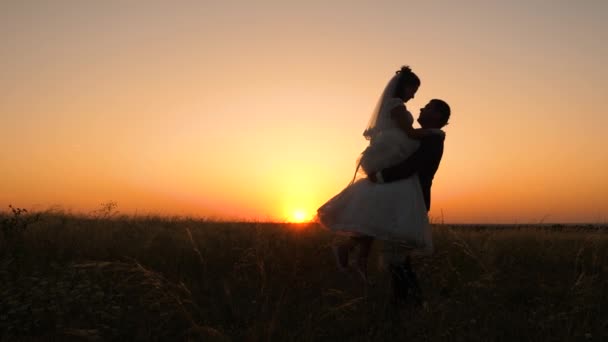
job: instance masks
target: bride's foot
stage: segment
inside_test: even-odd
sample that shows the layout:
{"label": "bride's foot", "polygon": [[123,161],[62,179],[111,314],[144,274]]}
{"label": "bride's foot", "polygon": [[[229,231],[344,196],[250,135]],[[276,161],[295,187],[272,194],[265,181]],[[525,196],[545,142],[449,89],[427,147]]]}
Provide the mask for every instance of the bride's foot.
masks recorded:
{"label": "bride's foot", "polygon": [[343,245],[335,245],[331,247],[334,255],[337,267],[340,271],[345,272],[348,268],[348,256],[349,252],[347,246]]}

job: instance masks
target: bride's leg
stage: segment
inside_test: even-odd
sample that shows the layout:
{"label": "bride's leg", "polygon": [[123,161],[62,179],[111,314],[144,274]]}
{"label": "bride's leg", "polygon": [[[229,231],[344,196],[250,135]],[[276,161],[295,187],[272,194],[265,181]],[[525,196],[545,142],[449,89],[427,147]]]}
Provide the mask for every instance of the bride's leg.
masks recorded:
{"label": "bride's leg", "polygon": [[359,246],[361,250],[365,250],[366,253],[369,254],[369,250],[373,241],[373,237],[365,235],[355,235],[350,237],[346,240],[339,244],[335,244],[340,248],[342,248],[348,252],[351,252],[355,247]]}
{"label": "bride's leg", "polygon": [[337,241],[332,247],[332,248],[337,265],[340,271],[346,271],[349,266],[349,254],[355,247],[358,243],[358,241],[352,237],[350,237],[344,241],[338,243]]}
{"label": "bride's leg", "polygon": [[358,242],[360,247],[359,260],[363,261],[367,264],[367,260],[368,260],[371,249],[374,239],[373,237],[369,236],[361,236],[359,237],[358,238]]}
{"label": "bride's leg", "polygon": [[356,263],[357,270],[364,281],[368,281],[367,277],[368,261],[374,239],[373,237],[369,236],[360,236],[352,238],[356,240],[359,247],[359,254]]}
{"label": "bride's leg", "polygon": [[355,265],[362,278],[367,279],[367,262],[373,241],[373,237],[365,235],[356,235],[352,236],[342,243],[338,243],[333,246],[333,250],[339,269],[343,271],[349,267],[349,255],[355,247],[359,246],[359,254]]}

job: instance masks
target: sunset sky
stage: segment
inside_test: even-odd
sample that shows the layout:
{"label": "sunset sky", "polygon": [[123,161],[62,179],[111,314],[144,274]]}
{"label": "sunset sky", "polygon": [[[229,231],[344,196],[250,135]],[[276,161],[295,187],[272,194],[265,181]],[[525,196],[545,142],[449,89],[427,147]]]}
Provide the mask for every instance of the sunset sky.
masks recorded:
{"label": "sunset sky", "polygon": [[185,215],[229,219],[290,220],[311,218],[318,207],[348,184],[358,156],[368,142],[361,136],[374,106],[387,81],[400,66],[408,63],[423,81],[417,96],[406,105],[414,115],[432,98],[442,98],[452,106],[451,124],[446,127],[445,153],[433,185],[432,220],[450,223],[608,222],[608,1],[521,0],[517,1],[17,1],[0,2],[0,210],[10,205],[43,211],[53,205],[76,212],[91,212],[104,202],[115,201],[122,213]]}

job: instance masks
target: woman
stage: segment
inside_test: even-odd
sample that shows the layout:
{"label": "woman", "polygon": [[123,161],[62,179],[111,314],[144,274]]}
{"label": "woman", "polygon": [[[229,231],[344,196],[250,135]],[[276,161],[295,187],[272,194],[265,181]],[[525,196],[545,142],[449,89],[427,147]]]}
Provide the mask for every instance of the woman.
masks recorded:
{"label": "woman", "polygon": [[429,134],[442,134],[441,130],[427,129],[412,129],[413,117],[404,104],[414,97],[420,85],[420,79],[405,65],[390,80],[379,100],[364,135],[370,142],[368,147],[361,154],[353,180],[347,187],[318,209],[317,218],[322,225],[334,231],[350,233],[351,237],[345,242],[334,247],[339,266],[345,269],[348,265],[348,254],[359,245],[359,254],[354,266],[366,281],[367,262],[373,239],[401,241],[414,248],[420,249],[426,253],[432,252],[432,242],[425,204],[419,181],[417,176],[386,184],[377,184],[370,182],[367,178],[357,177],[360,167],[367,175],[396,164],[405,159],[419,147],[418,139]]}

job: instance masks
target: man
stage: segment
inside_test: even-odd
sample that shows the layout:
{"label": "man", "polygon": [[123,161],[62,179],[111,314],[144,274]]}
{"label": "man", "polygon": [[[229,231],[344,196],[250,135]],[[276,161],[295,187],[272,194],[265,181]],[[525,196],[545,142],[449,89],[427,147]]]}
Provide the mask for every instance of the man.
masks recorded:
{"label": "man", "polygon": [[[419,149],[405,160],[396,165],[368,175],[369,180],[376,183],[387,183],[407,178],[417,173],[418,175],[426,206],[427,212],[431,209],[431,187],[434,176],[438,168],[443,154],[445,134],[431,134],[421,139]],[[420,293],[415,274],[411,268],[409,254],[404,261],[397,262],[394,255],[385,255],[386,259],[390,260],[388,267],[391,273],[395,298],[399,302],[405,300],[409,288],[413,290],[417,300],[421,300]],[[447,124],[451,113],[449,105],[444,101],[437,99],[432,99],[425,107],[421,109],[418,121],[423,129],[441,129]]]}

